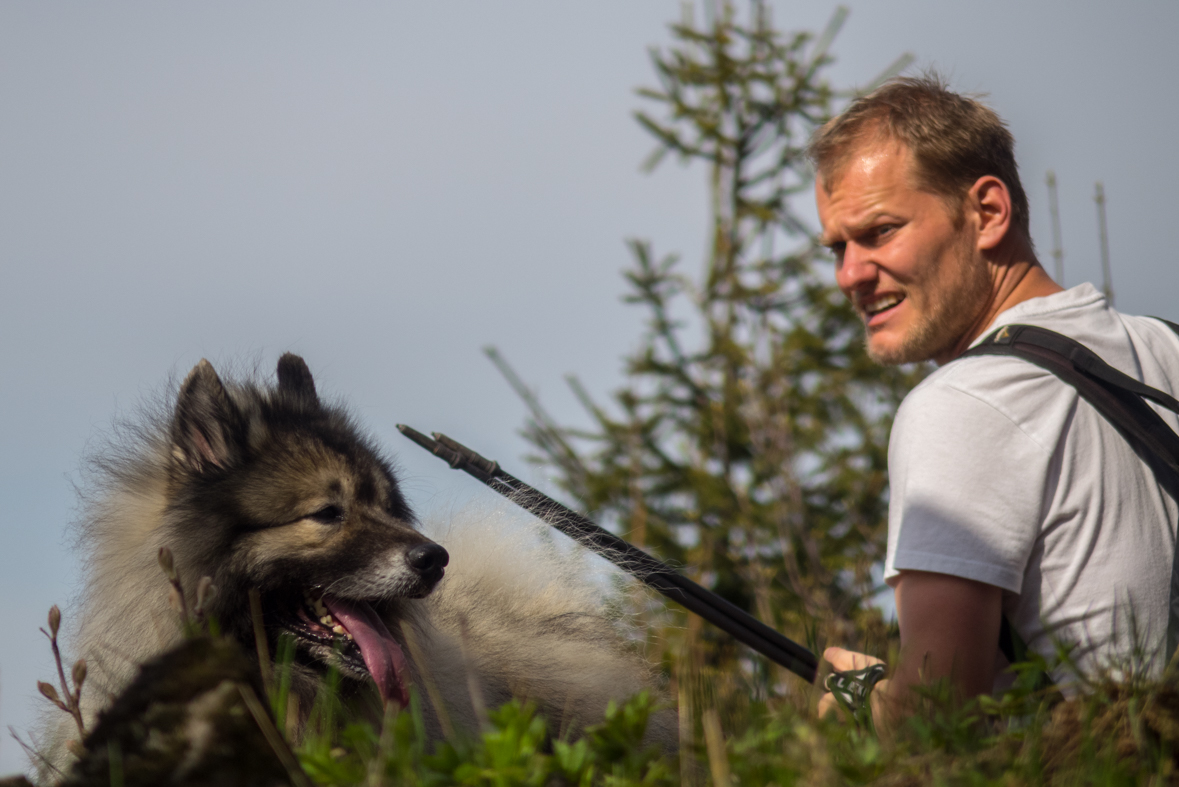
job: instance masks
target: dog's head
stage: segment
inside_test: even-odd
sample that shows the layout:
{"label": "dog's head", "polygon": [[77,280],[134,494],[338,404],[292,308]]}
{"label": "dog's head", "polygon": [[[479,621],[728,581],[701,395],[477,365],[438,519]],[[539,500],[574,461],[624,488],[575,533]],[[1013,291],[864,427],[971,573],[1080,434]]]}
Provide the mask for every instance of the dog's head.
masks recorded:
{"label": "dog's head", "polygon": [[220,590],[212,610],[226,630],[250,645],[253,639],[247,592],[260,590],[266,627],[272,643],[282,631],[293,635],[303,664],[337,666],[343,676],[356,680],[374,679],[384,698],[405,703],[404,655],[382,620],[399,599],[425,597],[443,576],[449,555],[413,527],[413,516],[390,469],[342,410],[320,402],[309,369],[300,357],[287,353],[278,362],[276,388],[225,385],[206,360],[194,368],[180,388],[170,434],[168,515],[179,566],[192,576],[211,575]]}

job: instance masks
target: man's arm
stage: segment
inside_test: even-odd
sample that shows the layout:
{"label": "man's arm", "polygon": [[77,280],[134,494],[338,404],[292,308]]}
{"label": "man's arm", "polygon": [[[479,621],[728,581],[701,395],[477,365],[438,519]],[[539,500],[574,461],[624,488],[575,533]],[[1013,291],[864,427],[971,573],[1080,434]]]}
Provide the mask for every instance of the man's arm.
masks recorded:
{"label": "man's arm", "polygon": [[[967,699],[992,690],[1001,616],[1002,590],[995,586],[950,575],[919,571],[902,571],[895,586],[895,592],[901,640],[899,663],[890,680],[881,682],[873,693],[874,714],[879,722],[887,723],[908,714],[914,686],[949,677],[961,699]],[[828,648],[823,656],[837,670],[857,669],[877,660],[839,648]],[[821,714],[835,707],[834,695],[825,694],[818,705]]]}

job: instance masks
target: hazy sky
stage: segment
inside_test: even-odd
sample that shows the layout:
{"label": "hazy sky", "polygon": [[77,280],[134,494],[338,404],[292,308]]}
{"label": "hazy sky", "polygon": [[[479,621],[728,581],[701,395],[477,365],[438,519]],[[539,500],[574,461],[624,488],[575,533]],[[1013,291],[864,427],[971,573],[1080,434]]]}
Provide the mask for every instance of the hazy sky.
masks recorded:
{"label": "hazy sky", "polygon": [[[0,592],[9,620],[0,643],[0,729],[28,727],[38,702],[34,683],[53,669],[38,629],[50,604],[69,601],[78,569],[66,537],[82,455],[117,415],[199,360],[258,362],[267,373],[284,350],[304,354],[322,390],[351,401],[359,417],[399,459],[413,505],[422,510],[471,495],[477,487],[398,436],[396,422],[447,432],[530,479],[517,430],[525,411],[479,350],[494,342],[563,419],[578,415],[561,375],[574,370],[600,397],[620,383],[620,356],[635,344],[641,317],[620,302],[627,237],[646,237],[698,270],[703,244],[704,172],[670,163],[647,176],[637,166],[653,145],[629,116],[640,103],[632,90],[654,82],[646,47],[667,43],[666,23],[680,17],[680,2],[199,3],[0,3]],[[1051,249],[1044,172],[1053,167],[1059,177],[1067,285],[1100,280],[1093,183],[1105,181],[1115,291],[1122,310],[1175,318],[1179,277],[1165,227],[1174,220],[1179,10],[1174,2],[897,1],[857,4],[833,48],[835,85],[864,84],[905,50],[944,71],[957,89],[982,92],[1011,125],[1032,207],[1032,229],[1044,256]],[[786,29],[821,28],[835,4],[775,2],[774,23]],[[0,775],[24,767],[17,745],[5,735],[0,741]]]}

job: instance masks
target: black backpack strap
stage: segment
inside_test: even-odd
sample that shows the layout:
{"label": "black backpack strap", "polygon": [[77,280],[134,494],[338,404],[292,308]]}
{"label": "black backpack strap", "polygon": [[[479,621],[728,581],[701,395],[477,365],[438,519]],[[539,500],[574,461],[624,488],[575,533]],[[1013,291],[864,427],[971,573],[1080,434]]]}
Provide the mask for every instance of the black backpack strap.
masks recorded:
{"label": "black backpack strap", "polygon": [[[985,355],[1011,355],[1025,359],[1051,372],[1069,384],[1121,433],[1138,454],[1152,469],[1158,481],[1174,498],[1179,499],[1179,436],[1143,399],[1147,399],[1179,414],[1179,401],[1165,392],[1152,388],[1112,367],[1079,342],[1050,330],[1031,325],[1009,325],[1001,327],[958,357]],[[1175,562],[1172,575],[1167,642],[1167,656],[1174,652],[1179,641],[1179,620],[1176,613],[1179,596],[1179,561]],[[1004,615],[1001,624],[1000,649],[1011,664],[1024,660],[1027,647]],[[1179,326],[1160,319],[1178,335]]]}
{"label": "black backpack strap", "polygon": [[1026,325],[1009,325],[1000,328],[958,357],[982,355],[1013,355],[1029,361],[1053,373],[1069,384],[1122,434],[1154,469],[1161,482],[1170,489],[1179,489],[1179,435],[1142,399],[1148,399],[1179,414],[1179,401],[1165,392],[1150,387],[1108,365],[1089,349],[1072,339],[1044,328]]}
{"label": "black backpack strap", "polygon": [[1026,644],[1009,622],[1005,614],[1001,619],[1001,624],[999,636],[999,649],[1010,665],[1023,661],[1026,657]]}

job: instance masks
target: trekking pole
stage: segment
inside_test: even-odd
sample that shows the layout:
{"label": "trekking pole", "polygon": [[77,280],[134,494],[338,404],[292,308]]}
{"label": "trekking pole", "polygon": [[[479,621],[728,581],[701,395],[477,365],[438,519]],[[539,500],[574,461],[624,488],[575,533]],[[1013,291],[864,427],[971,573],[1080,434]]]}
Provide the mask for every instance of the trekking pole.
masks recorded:
{"label": "trekking pole", "polygon": [[[506,472],[495,461],[489,460],[441,433],[434,433],[431,438],[405,425],[397,425],[398,429],[415,443],[448,462],[452,468],[462,470],[632,575],[650,587],[708,621],[759,653],[811,683],[816,679],[818,660],[814,653],[766,625],[735,605],[677,572],[674,568],[641,550]],[[827,688],[831,690],[847,681],[832,678],[845,676],[834,672],[827,681]],[[847,675],[852,684],[861,683],[862,678]]]}

